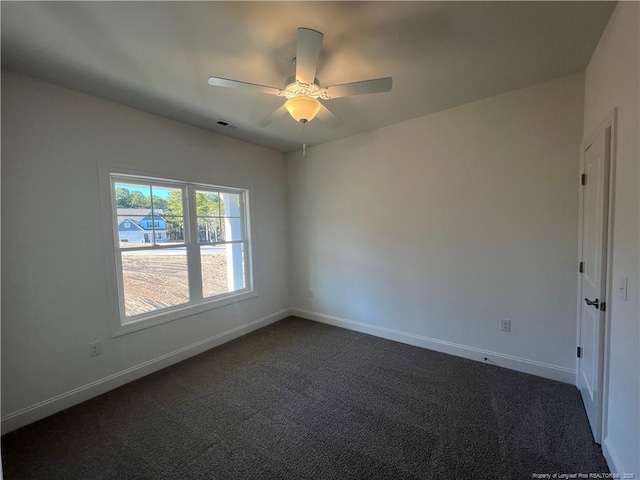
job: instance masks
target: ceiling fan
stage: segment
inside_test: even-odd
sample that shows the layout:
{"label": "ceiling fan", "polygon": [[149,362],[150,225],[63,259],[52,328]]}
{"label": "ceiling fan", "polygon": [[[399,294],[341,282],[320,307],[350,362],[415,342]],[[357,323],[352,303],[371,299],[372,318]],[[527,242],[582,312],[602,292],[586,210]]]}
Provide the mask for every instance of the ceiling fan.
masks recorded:
{"label": "ceiling fan", "polygon": [[332,126],[338,126],[343,123],[321,101],[350,96],[391,91],[392,85],[392,78],[388,77],[355,82],[322,88],[318,80],[315,76],[322,44],[323,34],[315,30],[299,27],[297,31],[297,48],[295,61],[295,75],[287,79],[283,89],[216,77],[209,77],[208,83],[213,86],[236,88],[283,97],[287,99],[283,105],[258,122],[258,126],[266,127],[274,120],[289,112],[294,119],[304,124],[310,121],[317,116],[321,121]]}

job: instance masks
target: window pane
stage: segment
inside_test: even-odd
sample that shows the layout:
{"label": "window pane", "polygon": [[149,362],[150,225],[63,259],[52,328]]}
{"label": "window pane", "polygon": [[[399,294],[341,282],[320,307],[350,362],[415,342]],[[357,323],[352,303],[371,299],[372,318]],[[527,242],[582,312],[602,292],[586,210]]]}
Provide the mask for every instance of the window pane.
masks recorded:
{"label": "window pane", "polygon": [[196,204],[197,216],[210,217],[216,217],[220,216],[220,197],[218,192],[196,190]]}
{"label": "window pane", "polygon": [[173,188],[157,186],[151,186],[154,210],[152,222],[148,222],[148,226],[153,227],[157,244],[183,244],[185,240],[184,209],[183,208],[183,190],[180,188]]}
{"label": "window pane", "polygon": [[114,192],[117,209],[117,231],[119,246],[122,248],[131,247],[148,246],[153,244],[153,236],[145,234],[145,230],[142,225],[143,220],[151,205],[151,191],[150,186],[144,185],[121,183],[114,184]]}
{"label": "window pane", "polygon": [[239,290],[246,288],[244,249],[244,244],[226,244],[228,245],[204,246],[201,247],[201,264],[202,276],[203,298],[211,297]]}
{"label": "window pane", "polygon": [[143,251],[122,251],[122,261],[125,313],[128,317],[186,303],[189,299],[186,248],[172,248],[168,249],[158,249]]}
{"label": "window pane", "polygon": [[147,230],[140,225],[144,225],[144,216],[135,214],[135,209],[130,209],[118,208],[117,225],[118,239],[120,248],[147,246],[153,245],[153,241],[152,232]]}
{"label": "window pane", "polygon": [[222,238],[221,220],[217,217],[198,217],[198,243],[208,243],[221,242],[223,237]]}
{"label": "window pane", "polygon": [[226,235],[226,222],[222,219],[219,224],[220,232],[219,230],[219,235],[218,237],[220,242],[223,242],[227,240]]}
{"label": "window pane", "polygon": [[182,215],[165,214],[163,218],[165,229],[165,238],[164,242],[168,244],[182,244],[185,240],[185,230],[184,219]]}
{"label": "window pane", "polygon": [[142,208],[147,209],[151,209],[151,189],[149,185],[130,183],[124,183],[118,182],[114,185],[115,189],[114,193],[115,195],[116,205],[118,209],[122,208],[131,209],[138,209]]}
{"label": "window pane", "polygon": [[117,182],[114,192],[117,207],[119,244],[120,248],[147,246],[155,244],[184,243],[183,194],[181,188],[171,188],[148,185],[141,185]]}
{"label": "window pane", "polygon": [[224,211],[222,214],[223,216],[234,217],[240,217],[240,198],[241,194],[237,193],[230,193],[224,192],[221,194],[224,205]]}
{"label": "window pane", "polygon": [[225,218],[226,241],[243,240],[242,223],[240,218]]}

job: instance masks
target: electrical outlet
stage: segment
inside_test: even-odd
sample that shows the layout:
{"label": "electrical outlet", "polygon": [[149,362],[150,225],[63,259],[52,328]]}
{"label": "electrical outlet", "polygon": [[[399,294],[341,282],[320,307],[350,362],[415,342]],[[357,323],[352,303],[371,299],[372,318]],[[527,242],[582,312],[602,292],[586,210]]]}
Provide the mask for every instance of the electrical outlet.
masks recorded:
{"label": "electrical outlet", "polygon": [[309,298],[313,298],[315,297],[315,293],[313,288],[310,288],[308,292],[308,296]]}
{"label": "electrical outlet", "polygon": [[510,332],[511,330],[511,321],[510,319],[502,318],[500,320],[500,331],[506,332]]}
{"label": "electrical outlet", "polygon": [[102,352],[102,346],[101,342],[97,341],[95,342],[89,343],[89,356],[91,357],[100,355]]}

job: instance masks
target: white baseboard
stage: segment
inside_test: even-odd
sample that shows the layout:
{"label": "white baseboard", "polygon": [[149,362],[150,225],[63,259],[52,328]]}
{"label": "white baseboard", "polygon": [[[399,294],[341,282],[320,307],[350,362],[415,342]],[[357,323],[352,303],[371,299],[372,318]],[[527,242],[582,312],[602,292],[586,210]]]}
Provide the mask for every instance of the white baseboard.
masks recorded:
{"label": "white baseboard", "polygon": [[[179,362],[246,334],[292,315],[420,347],[482,362],[487,358],[491,364],[575,385],[575,370],[545,363],[436,339],[410,333],[296,308],[287,308],[243,325],[234,328],[122,371],[9,414],[1,418],[1,429],[4,434],[68,408],[130,382]],[[603,451],[610,466],[619,465],[617,458],[605,441]]]}
{"label": "white baseboard", "polygon": [[9,414],[1,418],[1,425],[2,435],[87,400],[107,392],[125,384],[184,360],[210,349],[285,318],[291,314],[288,308],[207,338],[164,355],[85,385]]}
{"label": "white baseboard", "polygon": [[337,317],[293,307],[289,314],[303,318],[376,336],[408,344],[481,362],[499,366],[518,371],[575,385],[576,374],[575,370],[550,364],[455,343],[410,333]]}
{"label": "white baseboard", "polygon": [[602,451],[609,468],[610,472],[614,473],[618,473],[622,474],[630,471],[624,469],[622,464],[617,454],[613,448],[609,439],[609,437],[606,437],[602,444]]}

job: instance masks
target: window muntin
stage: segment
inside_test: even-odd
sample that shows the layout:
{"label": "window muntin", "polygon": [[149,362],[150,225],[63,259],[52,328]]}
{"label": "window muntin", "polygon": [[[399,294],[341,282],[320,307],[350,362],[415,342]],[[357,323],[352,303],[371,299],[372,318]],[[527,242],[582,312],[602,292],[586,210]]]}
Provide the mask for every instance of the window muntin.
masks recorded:
{"label": "window muntin", "polygon": [[212,304],[252,291],[249,256],[250,248],[247,232],[247,190],[241,190],[111,173],[110,177],[120,310],[120,322],[122,326],[143,321],[190,306]]}

